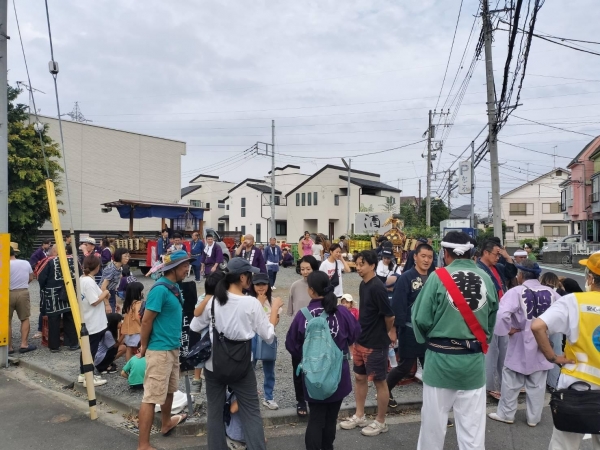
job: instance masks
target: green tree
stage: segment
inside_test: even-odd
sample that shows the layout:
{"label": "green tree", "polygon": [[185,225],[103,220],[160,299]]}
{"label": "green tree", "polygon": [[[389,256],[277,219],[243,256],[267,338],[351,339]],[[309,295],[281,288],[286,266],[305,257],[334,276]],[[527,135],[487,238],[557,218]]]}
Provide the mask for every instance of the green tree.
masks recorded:
{"label": "green tree", "polygon": [[363,203],[361,203],[359,207],[359,212],[373,212],[374,209],[372,204],[368,206],[367,206]]}
{"label": "green tree", "polygon": [[395,213],[397,209],[397,205],[394,202],[394,198],[390,196],[391,197],[386,197],[386,202],[383,204],[378,205],[382,207],[384,212]]}
{"label": "green tree", "polygon": [[400,204],[400,210],[398,215],[400,219],[404,221],[405,228],[410,228],[415,227],[424,226],[425,222],[424,221],[421,223],[419,216],[417,213],[416,206],[412,204],[408,203]]}
{"label": "green tree", "polygon": [[[31,251],[34,242],[39,233],[39,229],[50,217],[45,181],[47,177],[44,159],[39,137],[32,124],[28,124],[28,105],[14,103],[21,91],[17,88],[8,86],[8,183],[9,231],[12,241],[18,242],[25,255]],[[44,149],[50,178],[57,182],[57,175],[63,171],[57,160],[61,155],[58,145],[44,133]],[[58,187],[57,195],[61,193]]]}

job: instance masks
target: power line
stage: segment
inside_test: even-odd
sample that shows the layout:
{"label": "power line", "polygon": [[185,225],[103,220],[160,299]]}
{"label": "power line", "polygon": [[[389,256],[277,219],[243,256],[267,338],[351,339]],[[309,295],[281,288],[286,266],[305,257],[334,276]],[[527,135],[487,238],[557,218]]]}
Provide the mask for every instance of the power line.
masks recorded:
{"label": "power line", "polygon": [[596,136],[586,133],[570,130],[564,128],[558,127],[551,125],[546,124],[536,121],[530,119],[526,119],[519,116],[513,115],[513,117],[530,122],[539,125],[555,129],[562,131],[583,135],[591,137],[596,137]]}
{"label": "power line", "polygon": [[497,142],[500,142],[506,145],[526,150],[533,152],[551,156],[571,160],[574,158],[565,156],[557,155],[541,151],[535,150],[521,146],[509,143],[500,140]]}
{"label": "power line", "polygon": [[[343,157],[350,157],[354,158],[364,156],[373,155],[400,149],[404,148],[421,143],[426,141],[426,139],[422,139],[412,143],[397,147],[371,152],[361,154],[351,155],[346,155]],[[282,153],[278,153],[278,155],[286,156],[295,158],[310,159],[339,159],[339,156],[325,157],[302,156],[298,155],[291,155]]]}
{"label": "power line", "polygon": [[444,85],[452,55],[454,44],[459,23],[463,4],[463,0],[461,0],[457,19],[453,35],[450,51],[445,70],[443,78],[442,83],[436,104],[434,109],[437,109]]}

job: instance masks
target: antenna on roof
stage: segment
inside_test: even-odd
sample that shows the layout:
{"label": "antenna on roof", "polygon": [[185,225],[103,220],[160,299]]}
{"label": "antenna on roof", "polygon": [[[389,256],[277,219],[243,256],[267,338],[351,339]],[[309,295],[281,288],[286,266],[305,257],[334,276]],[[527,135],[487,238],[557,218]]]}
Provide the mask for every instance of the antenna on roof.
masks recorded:
{"label": "antenna on roof", "polygon": [[71,112],[63,114],[60,115],[63,116],[68,116],[75,122],[85,123],[86,122],[92,122],[92,120],[90,120],[86,119],[84,115],[82,113],[79,107],[78,102],[75,102],[74,108]]}

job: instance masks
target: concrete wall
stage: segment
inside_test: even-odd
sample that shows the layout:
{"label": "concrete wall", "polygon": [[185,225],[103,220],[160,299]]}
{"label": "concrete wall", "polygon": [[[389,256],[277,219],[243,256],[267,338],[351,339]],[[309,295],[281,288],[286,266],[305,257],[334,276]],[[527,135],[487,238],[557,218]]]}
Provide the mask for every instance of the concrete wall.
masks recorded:
{"label": "concrete wall", "polygon": [[[129,226],[128,220],[121,219],[116,209],[109,213],[101,213],[101,204],[119,199],[138,200],[157,202],[178,203],[180,198],[181,156],[186,154],[186,144],[181,142],[64,120],[63,125],[68,182],[71,201],[70,207],[67,200],[66,183],[63,173],[58,181],[63,192],[58,199],[63,203],[58,207],[68,212],[60,218],[63,229],[70,227],[70,218],[72,214],[74,229],[87,231],[102,230],[127,231]],[[134,231],[148,231],[159,230],[161,222],[159,218],[134,220]],[[49,125],[47,133],[56,142],[60,144],[60,137],[57,119],[40,116],[41,122]],[[49,221],[41,229],[51,230]],[[63,166],[63,159],[58,162]]]}

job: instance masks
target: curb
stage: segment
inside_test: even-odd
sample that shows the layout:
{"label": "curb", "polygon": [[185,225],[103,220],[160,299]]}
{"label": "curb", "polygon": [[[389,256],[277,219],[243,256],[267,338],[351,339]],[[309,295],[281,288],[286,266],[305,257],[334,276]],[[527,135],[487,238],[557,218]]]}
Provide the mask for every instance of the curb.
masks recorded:
{"label": "curb", "polygon": [[[264,427],[275,427],[292,424],[307,423],[308,419],[297,416],[295,407],[285,409],[261,411]],[[51,371],[44,367],[20,358],[16,364],[50,378],[65,385],[74,384],[74,390],[87,397],[87,391],[82,385],[62,375]],[[186,436],[192,436],[207,433],[206,415],[202,417],[189,419],[174,430],[173,435]],[[128,404],[113,396],[96,391],[96,400],[122,412],[138,416],[139,409]],[[398,407],[392,410],[388,409],[388,414],[396,414],[408,411],[420,410],[423,402],[419,399],[398,401]],[[353,403],[343,404],[337,418],[351,417],[355,410],[357,404]],[[365,414],[370,415],[375,414],[377,410],[377,404],[373,401],[367,401],[365,408]],[[160,429],[161,423],[160,413],[155,413],[154,420],[154,425]]]}

